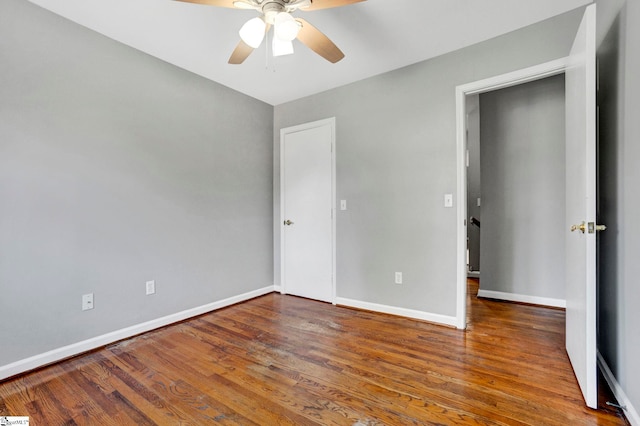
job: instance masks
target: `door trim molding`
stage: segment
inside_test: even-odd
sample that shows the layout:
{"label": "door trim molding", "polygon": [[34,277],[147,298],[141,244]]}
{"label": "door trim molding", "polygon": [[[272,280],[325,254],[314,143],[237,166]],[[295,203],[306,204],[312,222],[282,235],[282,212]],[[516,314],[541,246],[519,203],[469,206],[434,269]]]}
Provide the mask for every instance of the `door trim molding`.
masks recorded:
{"label": "door trim molding", "polygon": [[285,220],[284,213],[285,209],[284,202],[285,198],[284,177],[284,167],[285,163],[284,152],[284,138],[286,134],[302,131],[325,126],[330,126],[331,134],[331,243],[332,247],[331,262],[331,303],[336,304],[337,291],[336,288],[336,120],[334,116],[329,118],[280,129],[280,142],[279,146],[280,152],[280,217],[279,221],[280,237],[280,279],[279,283],[274,283],[276,290],[283,294],[286,294],[286,287],[284,270],[285,266],[284,228],[282,224]]}
{"label": "door trim molding", "polygon": [[455,90],[456,102],[456,147],[457,169],[457,227],[456,232],[457,274],[456,327],[460,329],[466,329],[466,303],[467,291],[466,248],[467,226],[466,222],[467,210],[466,197],[467,199],[466,140],[466,96],[513,86],[563,73],[568,66],[568,58],[566,57],[530,67],[457,86]]}

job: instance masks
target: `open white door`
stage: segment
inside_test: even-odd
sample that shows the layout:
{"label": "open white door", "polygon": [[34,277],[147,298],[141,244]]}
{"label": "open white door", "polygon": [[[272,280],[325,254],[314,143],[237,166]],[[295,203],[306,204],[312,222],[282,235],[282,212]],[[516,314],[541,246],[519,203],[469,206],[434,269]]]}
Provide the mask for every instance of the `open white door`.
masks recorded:
{"label": "open white door", "polygon": [[335,119],[328,119],[281,130],[281,218],[282,264],[281,272],[283,293],[291,294],[333,303],[335,297],[334,274],[335,255],[334,246],[334,151]]}
{"label": "open white door", "polygon": [[596,17],[595,3],[587,7],[570,53],[566,76],[566,246],[566,348],[587,406],[597,409],[596,276],[596,88],[595,84],[596,72],[595,45]]}

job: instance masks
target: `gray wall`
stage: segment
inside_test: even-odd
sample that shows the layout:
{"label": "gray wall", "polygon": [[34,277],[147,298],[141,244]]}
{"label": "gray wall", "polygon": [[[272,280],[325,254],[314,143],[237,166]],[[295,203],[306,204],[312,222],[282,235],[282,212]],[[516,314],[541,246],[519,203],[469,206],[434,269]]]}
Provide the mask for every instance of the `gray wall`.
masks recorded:
{"label": "gray wall", "polygon": [[640,157],[640,53],[640,3],[634,0],[626,2],[608,0],[597,1],[598,13],[598,53],[600,77],[599,166],[599,221],[607,225],[609,229],[599,234],[599,340],[598,344],[600,352],[636,410],[640,410],[640,334],[637,329],[640,323],[640,286],[638,282],[640,275],[640,196],[640,168],[638,164]]}
{"label": "gray wall", "polygon": [[[336,116],[337,158],[337,198],[348,200],[348,211],[337,211],[337,293],[340,297],[451,316],[456,315],[456,209],[443,207],[443,194],[456,191],[455,86],[562,57],[568,54],[582,11],[578,10],[491,40],[430,60],[313,96],[276,106],[274,116],[274,170],[279,171],[279,129],[332,116]],[[279,236],[279,175],[275,173],[274,229]],[[402,271],[404,282],[401,286],[394,284],[394,271]],[[279,241],[275,240],[275,265],[279,267]]]}
{"label": "gray wall", "polygon": [[[108,39],[21,0],[0,1],[0,309],[2,313],[0,365],[109,332],[273,284],[272,251],[272,107],[184,71]],[[95,293],[95,310],[81,312],[81,294]],[[156,279],[157,294],[145,297],[145,280]]]}
{"label": "gray wall", "polygon": [[481,289],[555,299],[565,299],[565,253],[564,249],[565,223],[565,114],[564,74],[486,93],[480,94],[480,150],[482,178],[482,236],[480,253]]}
{"label": "gray wall", "polygon": [[479,94],[466,96],[467,120],[466,118],[467,132],[467,146],[468,156],[467,179],[467,217],[468,221],[467,234],[467,245],[469,258],[468,265],[470,271],[480,271],[480,252],[481,230],[478,226],[471,224],[471,217],[481,221],[481,206],[478,206],[478,199],[482,196],[481,191],[482,185],[480,165],[480,115]]}

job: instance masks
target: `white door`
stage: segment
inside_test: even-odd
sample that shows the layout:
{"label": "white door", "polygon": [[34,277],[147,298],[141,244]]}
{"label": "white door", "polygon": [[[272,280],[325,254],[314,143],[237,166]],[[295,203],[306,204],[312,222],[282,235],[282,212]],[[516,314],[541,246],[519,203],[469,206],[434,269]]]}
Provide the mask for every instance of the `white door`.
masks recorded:
{"label": "white door", "polygon": [[587,405],[592,408],[597,408],[596,307],[596,232],[595,228],[596,214],[596,154],[595,45],[595,5],[590,5],[586,9],[572,48],[566,73],[566,224],[566,331],[566,349]]}
{"label": "white door", "polygon": [[282,262],[281,271],[283,292],[328,302],[333,302],[334,296],[334,173],[334,151],[335,119],[328,119],[281,130],[281,222]]}

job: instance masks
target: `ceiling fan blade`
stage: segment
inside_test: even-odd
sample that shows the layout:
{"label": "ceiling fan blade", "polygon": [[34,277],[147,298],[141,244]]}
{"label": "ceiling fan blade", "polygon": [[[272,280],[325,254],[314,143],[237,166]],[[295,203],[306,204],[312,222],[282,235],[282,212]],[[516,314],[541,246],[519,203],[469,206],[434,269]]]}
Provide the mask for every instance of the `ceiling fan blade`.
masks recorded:
{"label": "ceiling fan blade", "polygon": [[344,58],[344,54],[330,39],[304,19],[298,18],[296,19],[302,26],[297,36],[297,37],[301,42],[318,54],[330,62],[335,63]]}
{"label": "ceiling fan blade", "polygon": [[243,63],[246,58],[252,53],[254,49],[245,43],[244,41],[240,40],[238,44],[232,53],[229,59],[228,64],[239,64]]}
{"label": "ceiling fan blade", "polygon": [[[240,64],[244,62],[249,55],[253,52],[254,48],[253,48],[247,44],[241,39],[232,53],[228,61],[229,64]],[[265,28],[265,35],[270,31],[271,25],[267,24]]]}
{"label": "ceiling fan blade", "polygon": [[309,11],[325,9],[332,8],[349,5],[361,2],[367,0],[312,0],[312,4],[308,7],[299,9],[305,11]]}
{"label": "ceiling fan blade", "polygon": [[237,0],[176,0],[178,1],[207,5],[220,7],[235,8],[234,3]]}

